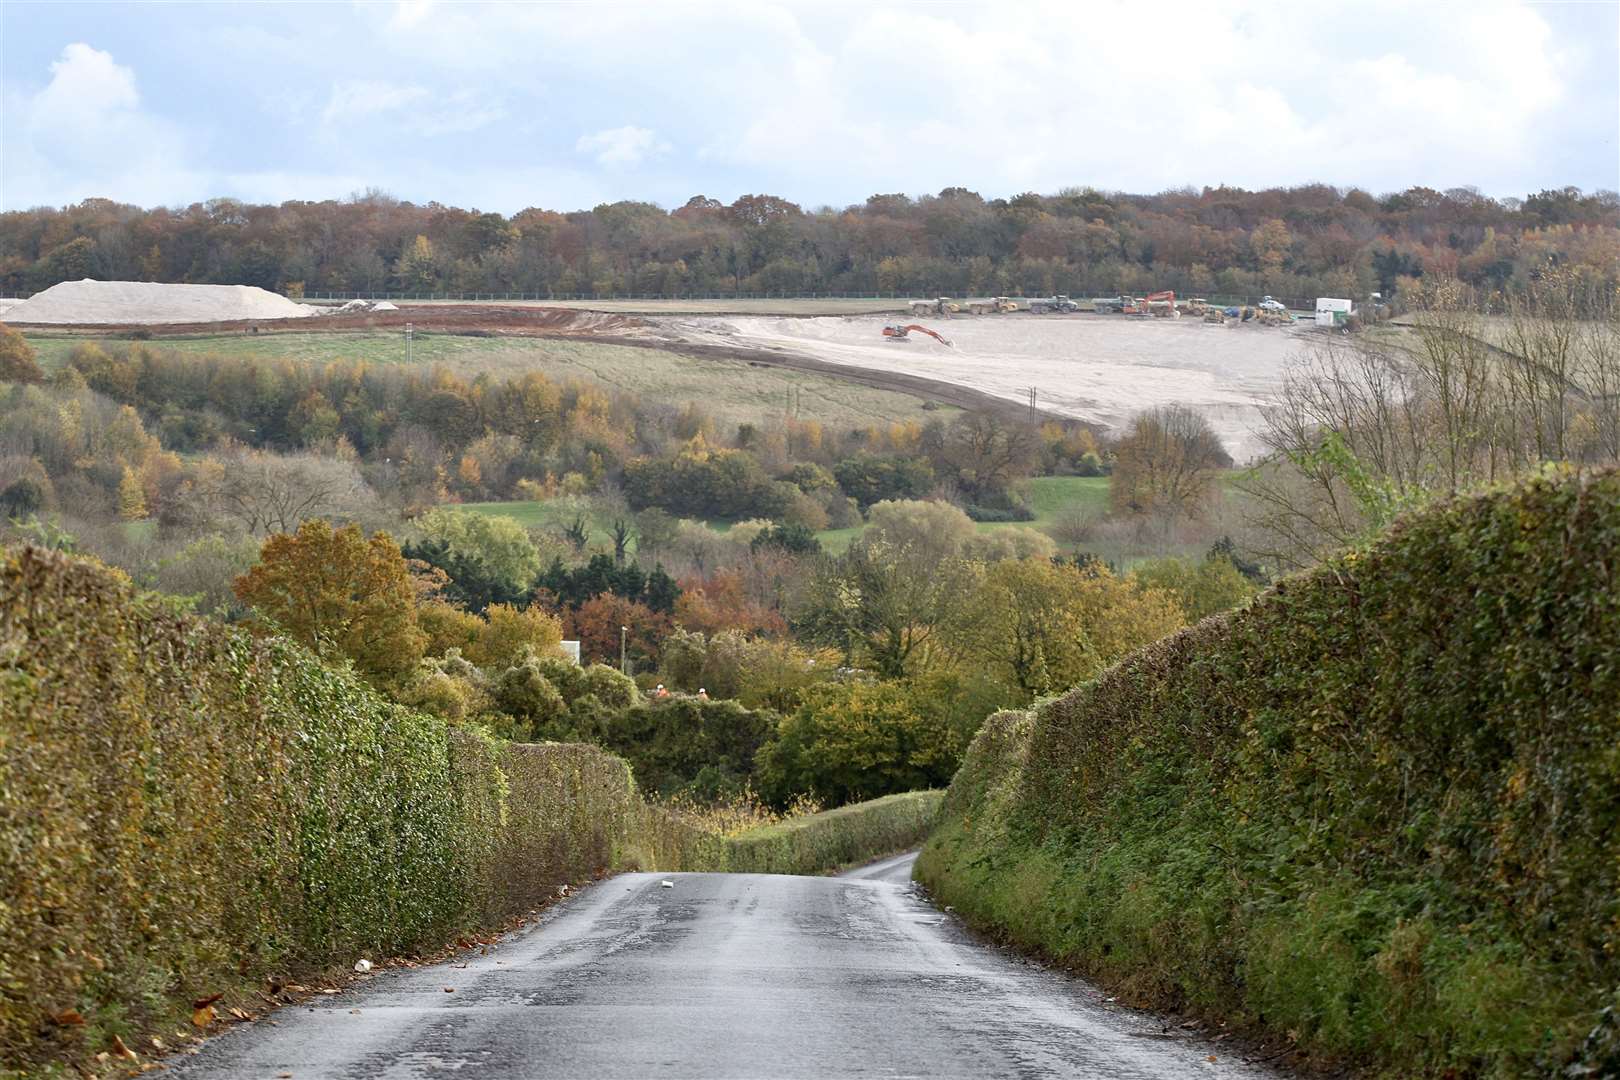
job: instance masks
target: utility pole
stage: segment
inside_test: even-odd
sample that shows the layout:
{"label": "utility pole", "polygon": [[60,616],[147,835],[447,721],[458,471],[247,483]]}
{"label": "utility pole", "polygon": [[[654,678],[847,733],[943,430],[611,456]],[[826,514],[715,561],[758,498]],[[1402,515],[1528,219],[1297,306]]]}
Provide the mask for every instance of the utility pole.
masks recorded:
{"label": "utility pole", "polygon": [[621,625],[621,673],[628,676],[627,648],[627,641],[628,627]]}
{"label": "utility pole", "polygon": [[1028,388],[1028,398],[1031,424],[1035,424],[1037,413],[1037,388],[1032,386]]}
{"label": "utility pole", "polygon": [[406,362],[408,367],[412,361],[412,344],[414,328],[412,323],[407,323],[405,328]]}

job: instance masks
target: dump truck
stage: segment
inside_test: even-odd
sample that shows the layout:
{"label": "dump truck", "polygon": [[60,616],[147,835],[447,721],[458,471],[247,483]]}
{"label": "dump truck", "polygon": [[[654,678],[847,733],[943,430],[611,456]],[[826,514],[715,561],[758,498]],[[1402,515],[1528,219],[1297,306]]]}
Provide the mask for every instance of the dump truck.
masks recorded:
{"label": "dump truck", "polygon": [[970,301],[967,306],[970,313],[977,315],[1006,313],[1018,311],[1018,304],[1009,297],[1001,296],[980,300]]}
{"label": "dump truck", "polygon": [[1080,311],[1082,307],[1066,295],[1061,294],[1048,298],[1031,300],[1029,311],[1034,314],[1059,313],[1072,313]]}
{"label": "dump truck", "polygon": [[948,297],[938,297],[932,300],[914,300],[910,302],[910,310],[912,314],[921,315],[930,314],[944,316],[961,311],[959,305]]}

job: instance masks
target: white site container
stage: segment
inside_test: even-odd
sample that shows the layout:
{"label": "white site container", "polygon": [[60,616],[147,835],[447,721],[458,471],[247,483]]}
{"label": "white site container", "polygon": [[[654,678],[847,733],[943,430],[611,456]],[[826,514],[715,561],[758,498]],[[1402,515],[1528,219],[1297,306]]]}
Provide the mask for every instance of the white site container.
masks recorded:
{"label": "white site container", "polygon": [[1353,301],[1346,299],[1320,297],[1316,299],[1315,316],[1316,325],[1326,327],[1343,326],[1353,312]]}

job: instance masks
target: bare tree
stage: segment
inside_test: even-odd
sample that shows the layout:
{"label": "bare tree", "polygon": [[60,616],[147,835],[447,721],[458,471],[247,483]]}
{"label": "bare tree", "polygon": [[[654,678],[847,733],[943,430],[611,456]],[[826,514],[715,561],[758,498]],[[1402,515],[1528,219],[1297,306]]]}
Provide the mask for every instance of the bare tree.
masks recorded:
{"label": "bare tree", "polygon": [[1620,459],[1620,338],[1612,302],[1602,309],[1583,296],[1584,284],[1553,269],[1508,305],[1505,319],[1486,316],[1478,299],[1453,282],[1437,281],[1422,289],[1405,332],[1327,338],[1310,349],[1287,373],[1281,402],[1268,411],[1262,439],[1273,453],[1239,483],[1257,509],[1252,523],[1270,538],[1262,552],[1285,566],[1307,564],[1434,495],[1450,495],[1514,475],[1543,461],[1603,462]]}
{"label": "bare tree", "polygon": [[255,535],[293,532],[306,519],[322,517],[348,517],[369,508],[376,499],[351,461],[305,453],[286,456],[246,449],[233,452],[224,458],[224,468],[215,476],[206,496],[219,513],[238,522]]}
{"label": "bare tree", "polygon": [[1208,421],[1200,414],[1179,404],[1151,409],[1134,416],[1130,429],[1115,447],[1115,465],[1110,482],[1110,502],[1115,512],[1136,515],[1152,514],[1170,522],[1184,517],[1203,517],[1213,493],[1217,473],[1233,463]]}

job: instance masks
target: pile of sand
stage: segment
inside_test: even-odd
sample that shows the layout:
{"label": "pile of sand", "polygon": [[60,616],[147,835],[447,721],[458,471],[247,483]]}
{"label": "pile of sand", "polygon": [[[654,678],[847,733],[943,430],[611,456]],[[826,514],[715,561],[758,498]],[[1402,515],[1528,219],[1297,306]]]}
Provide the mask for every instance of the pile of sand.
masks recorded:
{"label": "pile of sand", "polygon": [[26,324],[136,324],[199,323],[308,317],[318,310],[257,287],[233,285],[189,285],[83,279],[60,283],[11,308],[5,315],[7,322]]}

